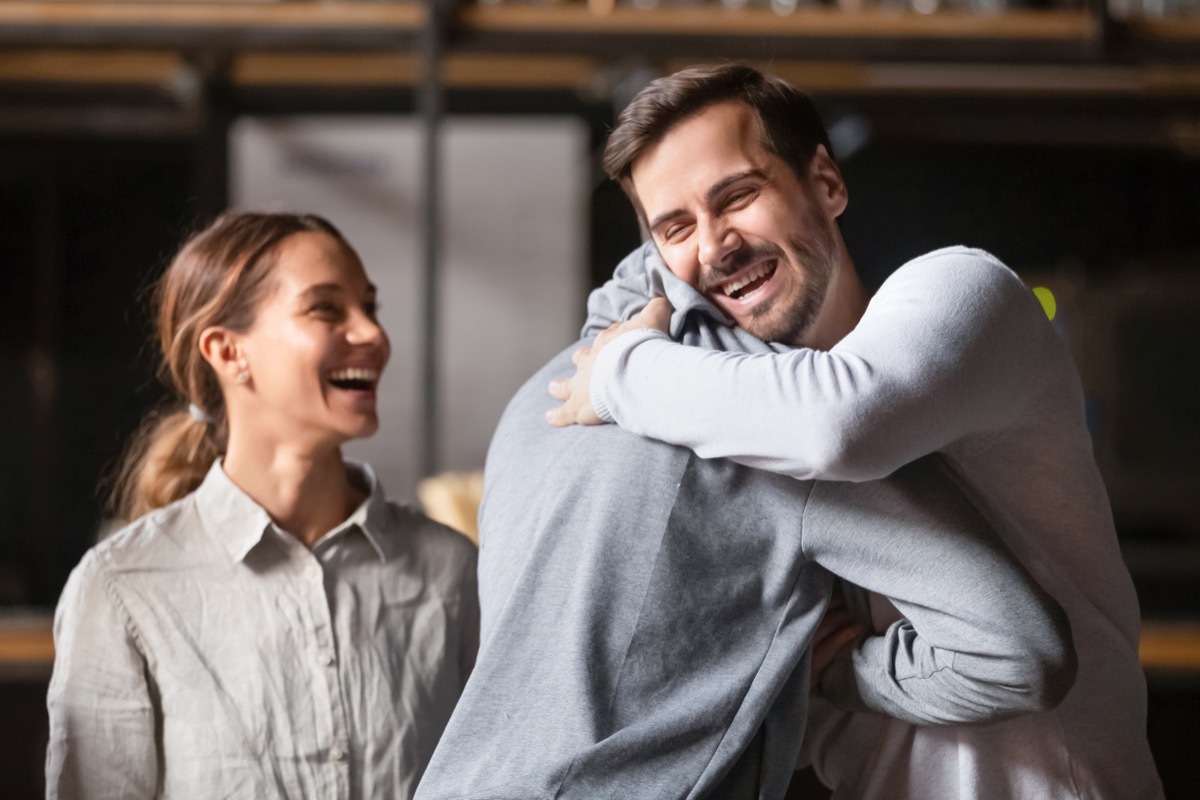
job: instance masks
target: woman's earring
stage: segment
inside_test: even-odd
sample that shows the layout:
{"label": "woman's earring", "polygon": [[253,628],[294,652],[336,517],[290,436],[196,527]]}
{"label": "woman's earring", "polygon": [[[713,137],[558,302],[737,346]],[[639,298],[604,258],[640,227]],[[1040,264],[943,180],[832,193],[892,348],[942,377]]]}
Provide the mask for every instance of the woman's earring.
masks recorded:
{"label": "woman's earring", "polygon": [[239,370],[236,374],[235,379],[238,384],[244,384],[248,382],[250,378],[250,374],[247,362],[244,360],[239,360],[238,365]]}

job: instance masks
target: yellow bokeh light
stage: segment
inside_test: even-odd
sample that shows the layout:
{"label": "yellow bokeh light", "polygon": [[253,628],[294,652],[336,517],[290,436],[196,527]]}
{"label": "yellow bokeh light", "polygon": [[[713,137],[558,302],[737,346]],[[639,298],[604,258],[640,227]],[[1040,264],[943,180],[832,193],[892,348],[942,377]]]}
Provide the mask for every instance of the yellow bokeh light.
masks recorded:
{"label": "yellow bokeh light", "polygon": [[1043,286],[1038,286],[1031,289],[1041,304],[1049,320],[1053,320],[1056,316],[1057,306],[1056,300],[1051,290]]}

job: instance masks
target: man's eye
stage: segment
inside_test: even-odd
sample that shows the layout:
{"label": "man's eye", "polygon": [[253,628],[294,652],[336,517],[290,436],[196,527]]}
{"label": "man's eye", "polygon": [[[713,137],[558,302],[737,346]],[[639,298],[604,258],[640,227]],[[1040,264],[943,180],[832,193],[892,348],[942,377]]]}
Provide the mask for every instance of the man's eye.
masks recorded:
{"label": "man's eye", "polygon": [[756,194],[755,190],[749,189],[745,189],[734,193],[729,196],[726,202],[726,207],[737,207],[742,206],[751,201]]}
{"label": "man's eye", "polygon": [[672,241],[677,239],[684,235],[688,226],[680,224],[670,226],[664,230],[662,236],[665,241]]}
{"label": "man's eye", "polygon": [[363,312],[372,318],[376,317],[380,308],[380,303],[373,301],[363,303]]}
{"label": "man's eye", "polygon": [[320,301],[311,306],[310,311],[322,315],[333,315],[338,313],[339,309],[337,305],[328,301]]}

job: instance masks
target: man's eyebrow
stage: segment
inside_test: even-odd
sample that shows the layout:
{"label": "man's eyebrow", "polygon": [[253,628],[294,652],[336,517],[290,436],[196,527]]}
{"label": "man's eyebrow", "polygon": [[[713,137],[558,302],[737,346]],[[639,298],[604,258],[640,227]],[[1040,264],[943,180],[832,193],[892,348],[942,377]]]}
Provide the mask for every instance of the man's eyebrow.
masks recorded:
{"label": "man's eyebrow", "polygon": [[[718,196],[730,186],[748,178],[766,179],[766,175],[760,169],[754,168],[724,177],[708,189],[705,196],[706,203],[710,204],[714,203]],[[666,221],[687,212],[681,208],[675,208],[657,215],[649,224],[649,229],[653,231]]]}
{"label": "man's eyebrow", "polygon": [[706,192],[705,201],[711,205],[716,201],[719,195],[729,188],[730,186],[748,178],[766,179],[766,175],[761,169],[753,168],[727,176],[716,183]]}
{"label": "man's eyebrow", "polygon": [[686,212],[681,208],[677,208],[662,213],[655,217],[650,223],[648,227],[652,232],[665,222],[677,216],[683,215]]}

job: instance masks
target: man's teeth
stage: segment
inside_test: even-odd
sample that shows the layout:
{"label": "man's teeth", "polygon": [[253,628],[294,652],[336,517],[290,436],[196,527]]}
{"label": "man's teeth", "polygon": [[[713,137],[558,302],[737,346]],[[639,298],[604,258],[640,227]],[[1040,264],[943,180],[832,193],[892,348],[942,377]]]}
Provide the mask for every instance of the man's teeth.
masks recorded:
{"label": "man's teeth", "polygon": [[331,372],[328,378],[332,381],[360,381],[373,382],[378,380],[380,374],[377,370],[362,368],[347,368]]}
{"label": "man's teeth", "polygon": [[769,275],[773,268],[772,262],[765,262],[757,266],[741,277],[722,286],[722,290],[727,296],[731,296],[753,282]]}

